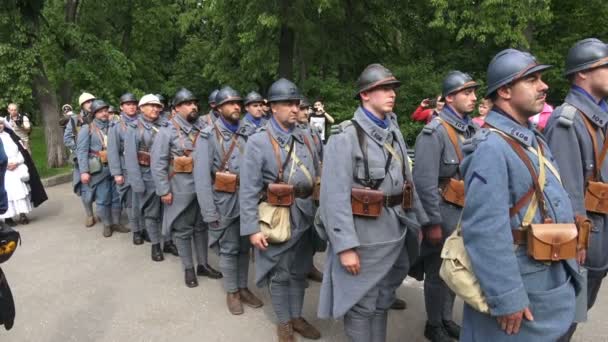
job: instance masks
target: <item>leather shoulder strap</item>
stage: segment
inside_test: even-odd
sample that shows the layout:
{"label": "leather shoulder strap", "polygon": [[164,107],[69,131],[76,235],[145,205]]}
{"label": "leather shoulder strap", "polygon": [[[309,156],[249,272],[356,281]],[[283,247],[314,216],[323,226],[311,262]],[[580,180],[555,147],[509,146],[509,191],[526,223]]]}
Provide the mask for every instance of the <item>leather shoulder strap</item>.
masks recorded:
{"label": "leather shoulder strap", "polygon": [[593,126],[589,119],[582,113],[580,113],[586,128],[591,138],[593,146],[595,163],[593,176],[590,178],[593,180],[599,180],[600,176],[601,168],[606,157],[608,150],[608,139],[604,138],[604,143],[600,152],[596,134],[597,130]]}
{"label": "leather shoulder strap", "polygon": [[220,170],[225,171],[227,171],[227,163],[233,152],[236,146],[237,142],[237,136],[238,135],[234,134],[231,140],[232,140],[231,144],[228,150],[224,155],[221,163]]}
{"label": "leather shoulder strap", "polygon": [[460,163],[463,159],[463,155],[458,142],[458,136],[456,130],[449,124],[443,120],[439,120],[445,129],[452,144],[456,152],[456,153]]}

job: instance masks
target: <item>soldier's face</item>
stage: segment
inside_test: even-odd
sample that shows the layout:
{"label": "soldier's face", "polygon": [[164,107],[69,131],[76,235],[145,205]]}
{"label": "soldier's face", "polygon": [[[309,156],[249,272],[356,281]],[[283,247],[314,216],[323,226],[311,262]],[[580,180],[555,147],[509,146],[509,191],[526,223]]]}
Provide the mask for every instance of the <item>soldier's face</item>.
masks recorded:
{"label": "soldier's face", "polygon": [[286,101],[276,102],[271,104],[271,109],[273,113],[273,118],[281,124],[287,126],[294,126],[297,122],[297,118],[299,110],[299,100],[295,100],[291,101]]}
{"label": "soldier's face", "polygon": [[120,105],[121,111],[125,113],[126,115],[131,116],[135,115],[137,111],[137,103],[135,102],[126,102]]}
{"label": "soldier's face", "polygon": [[298,123],[299,123],[303,124],[308,123],[309,113],[309,107],[300,107],[297,118]]}
{"label": "soldier's face", "polygon": [[542,80],[541,73],[535,73],[516,82],[505,89],[507,95],[506,99],[510,101],[511,107],[518,111],[523,116],[530,117],[541,112],[545,103],[546,95],[548,87]]}
{"label": "soldier's face", "polygon": [[90,108],[93,101],[94,100],[90,100],[85,102],[84,102],[82,106],[82,107],[86,112],[90,112]]}
{"label": "soldier's face", "polygon": [[605,67],[601,67],[593,69],[588,72],[588,76],[591,86],[592,92],[604,97],[608,96],[608,66],[603,66]]}
{"label": "soldier's face", "polygon": [[109,113],[108,108],[102,108],[95,113],[95,118],[102,121],[108,121],[109,115]]}
{"label": "soldier's face", "polygon": [[384,114],[392,112],[395,104],[396,93],[394,87],[390,86],[381,86],[368,91],[360,93],[360,96],[364,104],[375,112]]}
{"label": "soldier's face", "polygon": [[141,106],[140,109],[145,118],[149,121],[155,121],[159,116],[162,109],[163,108],[159,105],[155,104],[148,104]]}
{"label": "soldier's face", "polygon": [[189,122],[192,122],[198,118],[198,106],[196,101],[185,101],[187,102],[183,102],[176,106],[176,112]]}
{"label": "soldier's face", "polygon": [[240,118],[241,110],[241,106],[240,102],[235,101],[231,101],[225,103],[218,107],[217,108],[218,111],[222,117],[230,122],[237,122]]}
{"label": "soldier's face", "polygon": [[474,88],[469,88],[447,96],[446,99],[455,110],[460,114],[468,114],[474,111],[476,104],[477,99]]}
{"label": "soldier's face", "polygon": [[7,109],[10,116],[16,116],[18,113],[18,107],[12,104],[10,105],[9,105]]}
{"label": "soldier's face", "polygon": [[249,104],[246,106],[247,112],[251,114],[254,118],[260,118],[264,115],[264,111],[262,103],[256,102],[258,103],[253,103]]}

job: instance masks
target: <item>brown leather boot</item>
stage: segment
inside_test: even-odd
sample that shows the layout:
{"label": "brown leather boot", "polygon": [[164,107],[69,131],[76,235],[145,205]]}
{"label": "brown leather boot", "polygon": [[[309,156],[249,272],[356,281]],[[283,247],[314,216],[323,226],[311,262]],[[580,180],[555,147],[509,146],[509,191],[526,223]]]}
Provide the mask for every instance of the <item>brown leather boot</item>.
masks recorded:
{"label": "brown leather boot", "polygon": [[85,220],[85,226],[88,227],[92,227],[96,222],[95,217],[91,216],[87,216],[87,218]]}
{"label": "brown leather boot", "polygon": [[277,326],[277,331],[278,341],[281,342],[295,342],[296,340],[291,322],[287,322],[289,323],[279,323]]}
{"label": "brown leather boot", "polygon": [[111,226],[113,231],[116,232],[122,233],[126,233],[130,232],[130,229],[121,224],[112,224],[112,226]]}
{"label": "brown leather boot", "polygon": [[107,238],[112,236],[112,229],[111,225],[104,225],[103,232],[103,236]]}
{"label": "brown leather boot", "polygon": [[256,296],[247,288],[242,288],[238,291],[240,292],[240,296],[242,303],[247,305],[253,308],[258,308],[263,306],[263,302]]}
{"label": "brown leather boot", "polygon": [[310,271],[307,276],[307,278],[311,280],[319,283],[323,281],[323,273],[319,270],[313,265]]}
{"label": "brown leather boot", "polygon": [[240,315],[244,313],[244,311],[241,300],[239,292],[234,292],[236,293],[227,293],[227,306],[231,314],[236,315]]}
{"label": "brown leather boot", "polygon": [[319,331],[302,317],[292,319],[291,323],[292,323],[293,330],[297,332],[304,337],[308,339],[316,340],[321,338],[321,335]]}

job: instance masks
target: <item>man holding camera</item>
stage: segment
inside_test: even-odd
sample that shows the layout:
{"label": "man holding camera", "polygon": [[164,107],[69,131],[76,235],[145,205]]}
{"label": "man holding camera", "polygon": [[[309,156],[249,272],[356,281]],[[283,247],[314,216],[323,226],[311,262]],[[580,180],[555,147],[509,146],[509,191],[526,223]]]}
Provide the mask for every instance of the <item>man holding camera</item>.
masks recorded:
{"label": "man holding camera", "polygon": [[335,122],[334,118],[325,111],[323,103],[320,101],[316,101],[314,104],[314,109],[312,114],[310,118],[310,124],[312,127],[317,129],[320,133],[322,141],[324,142],[326,137],[325,133],[327,124],[332,124]]}
{"label": "man holding camera", "polygon": [[22,144],[28,151],[31,155],[31,150],[29,144],[29,135],[31,131],[31,124],[29,118],[25,115],[19,113],[18,109],[18,105],[14,103],[10,103],[7,109],[9,114],[6,121],[10,124],[10,126],[17,135],[21,140]]}

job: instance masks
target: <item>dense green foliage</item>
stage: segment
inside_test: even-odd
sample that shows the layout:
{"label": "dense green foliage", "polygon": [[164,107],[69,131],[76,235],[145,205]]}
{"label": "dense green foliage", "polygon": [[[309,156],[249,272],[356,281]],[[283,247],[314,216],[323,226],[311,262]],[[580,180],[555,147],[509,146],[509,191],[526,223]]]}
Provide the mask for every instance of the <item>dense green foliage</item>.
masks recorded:
{"label": "dense green foliage", "polygon": [[483,83],[488,62],[495,53],[506,47],[528,48],[544,62],[557,65],[546,77],[550,85],[549,103],[558,104],[569,86],[561,76],[564,56],[573,42],[586,37],[608,38],[608,2],[599,0],[578,1],[564,0],[430,0],[362,0],[81,0],[0,0],[0,90],[0,108],[12,101],[22,103],[26,110],[42,117],[40,98],[33,90],[37,75],[46,77],[58,105],[69,102],[75,105],[80,92],[84,90],[115,103],[122,92],[132,91],[139,95],[150,92],[160,92],[170,97],[180,86],[188,87],[204,99],[213,88],[229,84],[245,93],[253,89],[265,93],[269,84],[281,74],[293,78],[311,99],[323,99],[329,112],[340,120],[348,118],[356,105],[353,95],[355,79],[368,63],[380,62],[392,69],[403,82],[396,109],[409,140],[413,140],[421,125],[410,123],[409,115],[423,99],[439,92],[441,76],[453,68],[468,71]]}

